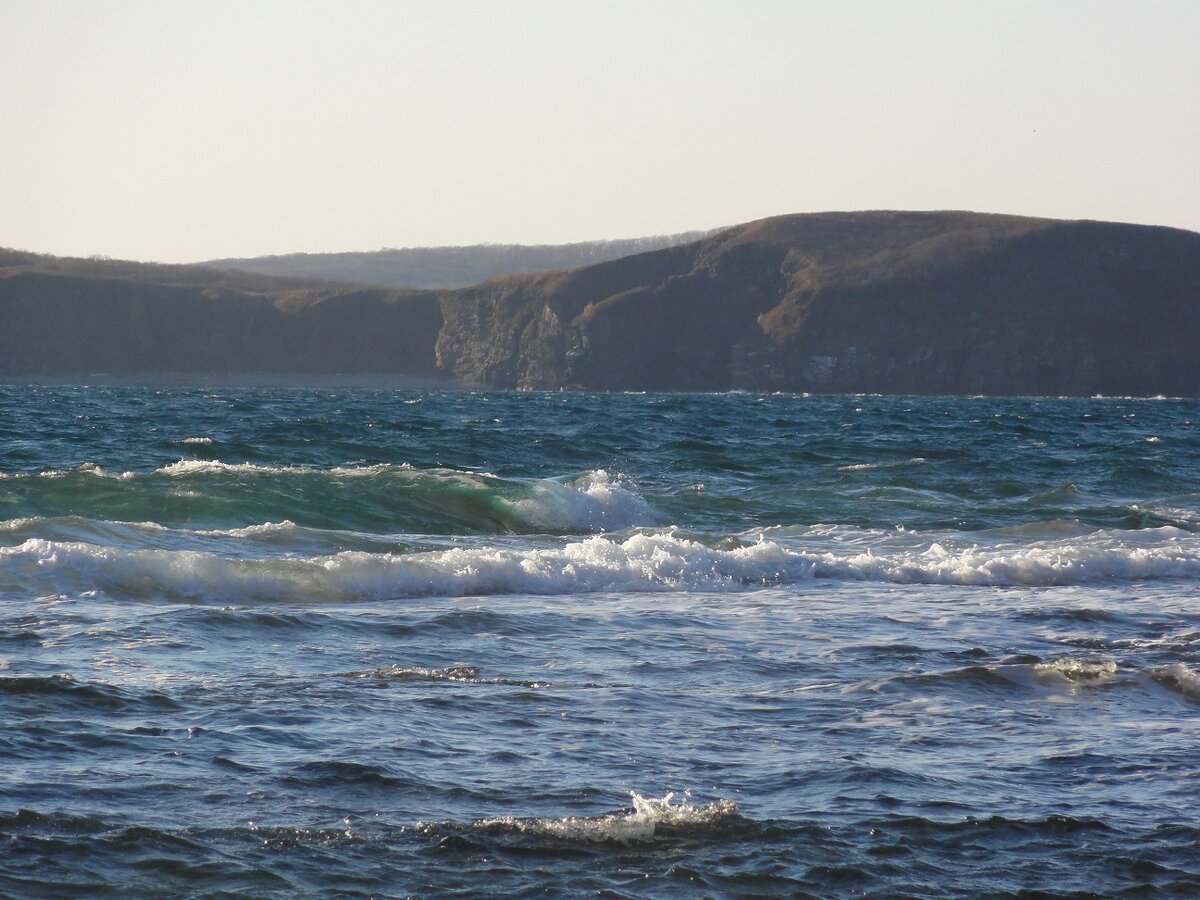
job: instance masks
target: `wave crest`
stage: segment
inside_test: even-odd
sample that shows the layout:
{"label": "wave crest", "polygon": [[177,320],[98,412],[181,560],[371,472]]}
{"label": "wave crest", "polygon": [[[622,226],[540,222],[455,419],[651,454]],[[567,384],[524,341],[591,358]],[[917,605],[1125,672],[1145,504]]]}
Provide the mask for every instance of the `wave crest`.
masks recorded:
{"label": "wave crest", "polygon": [[700,830],[737,815],[737,806],[733,801],[722,799],[699,807],[685,800],[674,802],[675,795],[669,792],[661,798],[646,797],[631,791],[632,809],[593,817],[539,818],[520,818],[508,816],[485,819],[475,823],[473,828],[490,833],[513,833],[576,843],[613,843],[626,844],[645,843],[661,836],[663,831]]}
{"label": "wave crest", "polygon": [[415,468],[406,464],[382,464],[326,468],[183,458],[149,472],[113,474],[89,462],[74,469],[3,475],[26,508],[63,511],[63,497],[70,493],[70,513],[95,520],[137,517],[172,525],[221,520],[234,507],[256,517],[291,520],[301,525],[370,531],[386,528],[414,533],[596,533],[660,524],[662,520],[632,487],[602,468],[565,478],[505,478],[487,473],[445,468]]}
{"label": "wave crest", "polygon": [[549,548],[521,549],[492,546],[382,553],[354,550],[310,557],[230,558],[199,550],[126,549],[36,538],[0,550],[0,591],[81,592],[97,588],[123,597],[172,597],[225,602],[262,601],[307,602],[394,599],[428,595],[462,596],[513,594],[569,595],[605,591],[688,591],[724,592],[802,583],[817,578],[882,582],[972,585],[1050,585],[1163,578],[1200,578],[1200,538],[1138,532],[1138,542],[1097,534],[1034,546],[1007,545],[951,551],[936,543],[924,548],[882,543],[865,549],[840,547],[816,551],[769,540],[725,542],[716,548],[668,530],[615,537],[596,536]]}
{"label": "wave crest", "polygon": [[1182,663],[1175,663],[1156,668],[1151,672],[1151,676],[1157,683],[1166,688],[1193,702],[1200,702],[1200,673]]}

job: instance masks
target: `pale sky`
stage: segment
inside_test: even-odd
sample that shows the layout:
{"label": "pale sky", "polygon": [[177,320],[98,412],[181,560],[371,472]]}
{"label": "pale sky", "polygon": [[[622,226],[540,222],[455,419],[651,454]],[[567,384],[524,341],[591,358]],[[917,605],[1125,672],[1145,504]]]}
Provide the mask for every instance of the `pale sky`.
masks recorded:
{"label": "pale sky", "polygon": [[233,256],[487,242],[546,243],[652,235],[728,225],[783,213],[864,209],[958,209],[1158,224],[1200,230],[1200,0],[875,0],[705,0],[425,2],[396,0],[199,0],[0,0],[0,245],[57,254],[177,261]]}

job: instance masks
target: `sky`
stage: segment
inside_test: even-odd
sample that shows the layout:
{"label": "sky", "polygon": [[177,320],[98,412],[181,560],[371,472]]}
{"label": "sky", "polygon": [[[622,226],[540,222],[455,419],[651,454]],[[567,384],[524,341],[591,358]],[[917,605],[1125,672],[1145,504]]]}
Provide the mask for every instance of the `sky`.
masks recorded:
{"label": "sky", "polygon": [[54,254],[181,262],[221,257],[483,243],[553,243],[666,234],[725,226],[785,213],[867,209],[956,209],[1200,228],[1200,0],[679,0],[502,0],[330,0],[172,0],[0,0],[0,245]]}

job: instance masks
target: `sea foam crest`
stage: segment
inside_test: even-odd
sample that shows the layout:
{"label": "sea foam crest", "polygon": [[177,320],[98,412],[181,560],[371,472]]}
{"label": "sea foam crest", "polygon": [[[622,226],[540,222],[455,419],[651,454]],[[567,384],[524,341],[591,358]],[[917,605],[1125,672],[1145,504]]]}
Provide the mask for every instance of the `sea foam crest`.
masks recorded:
{"label": "sea foam crest", "polygon": [[1175,663],[1156,668],[1151,673],[1152,678],[1162,686],[1177,693],[1194,702],[1200,702],[1200,673],[1182,663]]}
{"label": "sea foam crest", "polygon": [[1117,676],[1118,670],[1116,663],[1110,660],[1096,659],[1064,658],[1035,664],[1032,670],[1035,678],[1041,683],[1051,686],[1073,689],[1079,687],[1099,686],[1110,682]]}
{"label": "sea foam crest", "polygon": [[1200,543],[1194,536],[1172,527],[1134,532],[1097,532],[1083,536],[1027,544],[1007,544],[948,549],[936,541],[923,550],[909,550],[877,555],[871,551],[841,559],[826,557],[818,567],[820,574],[894,582],[1004,586],[1011,585],[1044,586],[1116,580],[1137,580],[1155,578],[1194,578],[1200,575]]}
{"label": "sea foam crest", "polygon": [[656,523],[658,518],[644,500],[603,469],[597,469],[579,478],[563,483],[551,480],[542,480],[532,484],[532,496],[510,502],[516,517],[534,526],[554,531],[611,531]]}
{"label": "sea foam crest", "polygon": [[296,523],[286,519],[278,522],[269,522],[228,529],[183,529],[182,533],[189,534],[200,537],[227,538],[293,537],[299,529]]}
{"label": "sea foam crest", "polygon": [[156,469],[154,474],[181,477],[200,475],[238,474],[333,475],[341,477],[360,477],[376,475],[390,471],[408,471],[412,468],[407,464],[379,464],[356,466],[339,466],[328,469],[298,465],[275,465],[256,463],[231,463],[218,460],[182,459]]}
{"label": "sea foam crest", "polygon": [[96,588],[128,596],[169,596],[208,601],[300,601],[379,599],[432,595],[453,596],[514,593],[569,594],[611,590],[658,591],[693,587],[720,590],[762,580],[765,564],[780,551],[769,542],[729,551],[714,550],[665,534],[635,534],[619,542],[599,536],[550,549],[459,548],[404,554],[347,551],[325,556],[262,559],[246,558],[233,559],[198,550],[129,550],[77,542],[30,539],[17,546],[0,549],[0,590],[81,591]]}
{"label": "sea foam crest", "polygon": [[592,817],[542,818],[497,817],[481,820],[473,827],[488,832],[511,832],[569,842],[635,844],[653,840],[665,828],[676,830],[704,828],[736,815],[738,810],[734,802],[722,799],[699,807],[685,800],[676,803],[672,792],[660,798],[646,797],[631,791],[632,810]]}
{"label": "sea foam crest", "polygon": [[274,466],[252,463],[230,463],[214,460],[182,459],[157,469],[154,473],[177,477],[182,476],[218,474],[256,474],[278,472],[299,472],[306,471],[303,467]]}
{"label": "sea foam crest", "polygon": [[519,549],[504,546],[464,547],[403,553],[348,550],[329,555],[231,559],[200,550],[132,549],[36,538],[0,550],[0,590],[51,592],[98,589],[136,596],[170,596],[206,600],[319,601],[525,593],[567,595],[603,591],[737,591],[823,578],[906,583],[978,585],[1049,585],[1158,578],[1200,578],[1200,537],[1166,528],[1137,532],[1139,542],[1095,534],[1030,546],[1011,545],[951,551],[936,543],[925,549],[880,545],[871,548],[795,549],[767,539],[726,549],[708,546],[670,531],[636,533],[619,538],[597,536],[549,548]]}

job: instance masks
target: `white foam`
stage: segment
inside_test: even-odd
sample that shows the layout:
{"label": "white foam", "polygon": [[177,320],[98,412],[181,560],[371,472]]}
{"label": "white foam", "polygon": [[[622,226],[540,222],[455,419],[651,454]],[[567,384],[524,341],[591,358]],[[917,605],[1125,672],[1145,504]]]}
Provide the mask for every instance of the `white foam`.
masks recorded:
{"label": "white foam", "polygon": [[157,469],[154,474],[173,476],[188,476],[204,474],[257,474],[271,472],[287,472],[306,471],[301,467],[280,467],[249,463],[229,463],[213,460],[182,459]]}
{"label": "white foam", "polygon": [[104,469],[96,463],[85,462],[73,469],[52,469],[34,473],[15,473],[9,476],[13,478],[64,478],[76,474],[87,474],[99,478],[112,479],[125,481],[136,477],[134,472],[128,472],[114,473]]}
{"label": "white foam", "polygon": [[686,829],[702,828],[737,814],[736,804],[729,800],[719,800],[703,806],[696,806],[686,800],[673,804],[674,794],[669,792],[661,798],[648,798],[631,791],[632,810],[592,817],[540,818],[526,819],[508,816],[485,819],[474,824],[477,829],[488,831],[510,831],[569,842],[634,844],[653,840],[661,828]]}
{"label": "white foam", "polygon": [[[332,474],[345,477],[361,477],[377,475],[390,471],[413,471],[413,467],[408,463],[400,464],[378,464],[363,466],[343,466],[335,467],[328,471]],[[307,471],[320,471],[318,470],[303,470]],[[296,471],[295,468],[288,471]]]}
{"label": "white foam", "polygon": [[[180,459],[174,463],[156,469],[154,474],[182,477],[197,475],[228,474],[274,474],[335,475],[341,477],[362,477],[378,475],[391,471],[412,471],[410,464],[378,464],[358,466],[339,466],[328,469],[301,465],[273,465],[254,463],[229,463],[217,460]],[[436,473],[443,470],[431,470]]]}
{"label": "white foam", "polygon": [[905,461],[899,461],[868,463],[850,464],[836,467],[835,471],[848,472],[869,471],[883,469],[890,469],[924,464],[927,460],[922,457],[915,457]]}
{"label": "white foam", "polygon": [[465,665],[458,665],[440,668],[404,667],[394,665],[389,667],[345,673],[343,677],[405,681],[432,681],[471,682],[476,681],[480,671],[478,667]]}
{"label": "white foam", "polygon": [[654,524],[659,520],[645,501],[601,468],[590,472],[578,479],[564,484],[551,480],[544,480],[533,483],[533,496],[508,502],[516,517],[534,527],[557,531],[610,531]]}
{"label": "white foam", "polygon": [[1200,511],[1196,507],[1197,495],[1177,499],[1193,504],[1189,507],[1185,506],[1173,505],[1167,502],[1143,504],[1131,504],[1129,508],[1133,512],[1171,522],[1190,530],[1195,530],[1200,527]]}
{"label": "white foam", "polygon": [[[353,549],[330,555],[232,559],[194,550],[122,549],[69,541],[27,540],[18,546],[0,549],[0,588],[57,592],[95,588],[135,596],[168,596],[221,602],[251,600],[318,602],[325,600],[391,599],[431,595],[460,596],[516,593],[566,595],[606,591],[739,591],[824,578],[900,583],[975,585],[1053,585],[1162,578],[1200,579],[1200,536],[1165,528],[1134,532],[1136,539],[1103,532],[1031,545],[1010,544],[955,549],[946,542],[912,547],[910,534],[866,547],[825,544],[826,550],[813,550],[811,540],[798,549],[768,539],[720,550],[668,531],[636,533],[619,538],[597,536],[548,548],[520,549],[506,545],[474,546],[409,553],[373,553]],[[289,528],[289,522],[249,527],[253,529]]]}
{"label": "white foam", "polygon": [[75,515],[69,515],[58,517],[25,517],[0,522],[0,531],[13,531],[60,526],[82,528],[92,528],[99,531],[113,528],[138,530],[159,533],[169,531],[168,527],[156,522],[148,521],[97,520]]}
{"label": "white foam", "polygon": [[250,538],[292,536],[299,530],[297,525],[293,522],[285,519],[279,522],[270,522],[229,529],[200,530],[184,529],[182,533],[205,538]]}
{"label": "white foam", "polygon": [[71,541],[103,548],[115,541],[126,546],[131,542],[160,546],[163,542],[181,538],[197,538],[207,540],[227,540],[264,539],[276,541],[293,538],[305,530],[289,520],[270,522],[226,529],[188,529],[170,528],[152,521],[95,520],[79,516],[26,517],[0,521],[0,534],[11,534],[20,540],[22,531],[32,538]]}
{"label": "white foam", "polygon": [[180,443],[187,445],[209,445],[213,444],[213,440],[211,437],[201,436],[194,436],[183,439]]}
{"label": "white foam", "polygon": [[1064,658],[1048,662],[1034,664],[1033,671],[1035,678],[1040,682],[1051,686],[1072,688],[1086,686],[1097,686],[1110,682],[1116,677],[1118,669],[1116,663],[1109,660]]}
{"label": "white foam", "polygon": [[35,527],[48,520],[40,518],[22,517],[0,522],[0,532],[4,532],[23,531]]}
{"label": "white foam", "polygon": [[1175,663],[1154,669],[1151,673],[1151,677],[1160,684],[1176,692],[1193,701],[1200,701],[1200,673],[1182,663]]}
{"label": "white foam", "polygon": [[1179,529],[1166,527],[1133,532],[1102,530],[1056,539],[963,545],[963,535],[949,536],[941,541],[913,543],[913,535],[898,535],[894,540],[882,539],[860,552],[842,550],[809,554],[815,576],[889,582],[1002,586],[1018,585],[1041,586],[1164,578],[1200,578],[1200,538]]}

